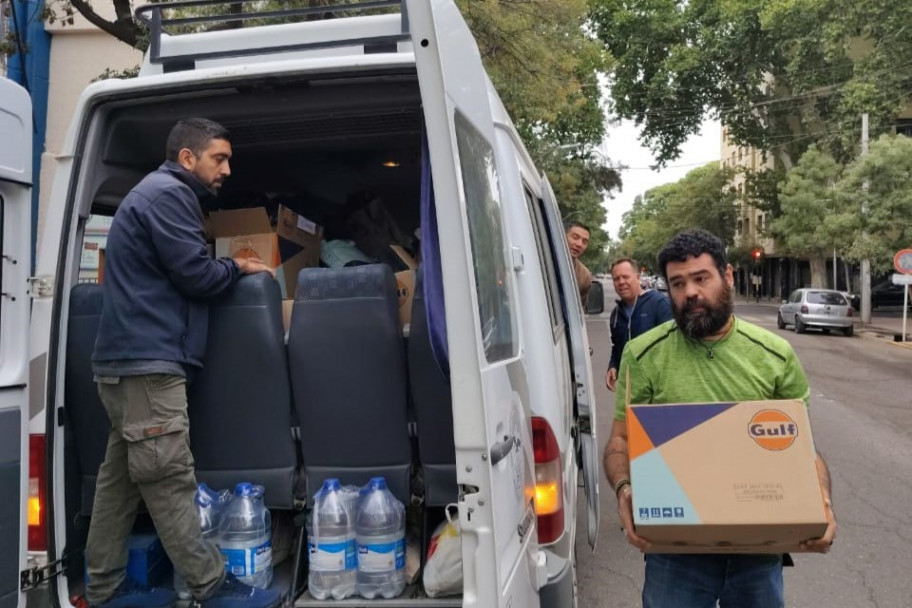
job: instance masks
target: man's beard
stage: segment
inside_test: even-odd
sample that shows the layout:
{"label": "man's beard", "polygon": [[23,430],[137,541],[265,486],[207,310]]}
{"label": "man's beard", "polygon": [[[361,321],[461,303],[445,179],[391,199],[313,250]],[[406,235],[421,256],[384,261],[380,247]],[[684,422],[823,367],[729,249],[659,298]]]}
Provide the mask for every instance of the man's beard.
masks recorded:
{"label": "man's beard", "polygon": [[[672,297],[671,303],[674,317],[679,328],[689,338],[699,340],[715,334],[722,330],[728,322],[733,313],[732,287],[723,281],[721,290],[717,299],[713,302],[703,299],[695,298],[687,300],[683,308],[679,308]],[[693,310],[697,307],[702,307],[703,311]]]}

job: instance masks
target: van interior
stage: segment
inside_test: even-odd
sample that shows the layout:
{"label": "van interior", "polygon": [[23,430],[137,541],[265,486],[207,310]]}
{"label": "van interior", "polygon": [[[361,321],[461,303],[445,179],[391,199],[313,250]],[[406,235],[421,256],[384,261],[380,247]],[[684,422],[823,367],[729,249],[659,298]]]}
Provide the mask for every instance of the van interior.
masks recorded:
{"label": "van interior", "polygon": [[[204,211],[263,208],[274,222],[279,205],[322,227],[323,247],[338,242],[359,252],[348,262],[303,269],[298,278],[289,328],[283,326],[280,286],[266,275],[245,277],[211,305],[206,363],[188,389],[191,442],[198,480],[218,491],[244,481],[262,485],[273,522],[274,585],[299,605],[349,605],[346,601],[317,601],[306,592],[307,557],[302,523],[324,478],[338,477],[343,484],[363,485],[371,476],[384,475],[392,492],[408,509],[409,568],[424,566],[430,534],[445,517],[446,506],[457,501],[450,385],[432,345],[423,292],[422,221],[423,115],[414,70],[300,79],[272,77],[242,84],[194,85],[138,99],[111,99],[97,110],[81,157],[78,250],[103,249],[103,234],[92,227],[107,225],[128,190],[163,161],[167,133],[178,118],[204,116],[225,125],[232,135],[231,177]],[[81,276],[70,292],[69,312],[60,333],[66,336],[63,434],[64,438],[67,575],[71,599],[83,595],[85,541],[92,512],[96,475],[105,455],[109,423],[94,386],[90,362],[101,309],[101,284],[90,266],[70,269]],[[401,287],[394,274],[404,270],[392,244],[416,260],[416,283],[407,324],[400,319]],[[382,600],[384,606],[460,606],[460,596],[430,600],[424,592],[419,571],[398,600]],[[141,506],[135,534],[154,534],[151,520]]]}

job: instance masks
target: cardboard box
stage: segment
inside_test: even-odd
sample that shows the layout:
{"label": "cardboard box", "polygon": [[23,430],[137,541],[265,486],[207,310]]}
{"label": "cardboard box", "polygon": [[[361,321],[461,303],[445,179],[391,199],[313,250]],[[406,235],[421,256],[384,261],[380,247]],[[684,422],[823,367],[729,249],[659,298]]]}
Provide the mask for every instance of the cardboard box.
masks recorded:
{"label": "cardboard box", "polygon": [[303,268],[319,265],[320,246],[322,239],[322,228],[306,218],[280,205],[277,216],[277,223],[273,228],[263,207],[234,210],[212,211],[208,218],[208,231],[215,240],[215,257],[235,257],[240,254],[258,258],[277,271],[277,279],[282,289],[283,298],[293,298],[298,272]]}
{"label": "cardboard box", "polygon": [[390,245],[391,248],[408,269],[394,273],[397,282],[400,327],[404,327],[410,323],[411,312],[416,279],[415,272],[417,268],[417,264],[412,256],[401,247],[397,245]]}
{"label": "cardboard box", "polygon": [[801,541],[822,536],[827,528],[824,504],[816,470],[816,455],[806,408],[801,399],[729,403],[628,405],[627,422],[633,498],[633,515],[638,534],[653,543],[650,553],[772,553],[797,552]]}
{"label": "cardboard box", "polygon": [[290,325],[294,301],[293,299],[285,299],[282,303],[282,316],[284,331],[287,333],[290,329]]}
{"label": "cardboard box", "polygon": [[106,248],[100,248],[99,251],[98,263],[97,282],[100,285],[103,281],[105,262]]}

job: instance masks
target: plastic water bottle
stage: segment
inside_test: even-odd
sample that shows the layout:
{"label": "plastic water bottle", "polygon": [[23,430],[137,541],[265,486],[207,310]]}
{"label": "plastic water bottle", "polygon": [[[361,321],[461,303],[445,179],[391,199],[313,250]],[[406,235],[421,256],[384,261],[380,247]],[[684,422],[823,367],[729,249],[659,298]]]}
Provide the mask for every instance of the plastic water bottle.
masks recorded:
{"label": "plastic water bottle", "polygon": [[357,587],[359,594],[366,599],[373,599],[379,595],[387,599],[393,598],[401,594],[405,586],[405,510],[403,504],[395,498],[389,490],[384,477],[375,477],[370,480],[367,486],[363,489],[355,524],[358,550],[358,564]]}
{"label": "plastic water bottle", "polygon": [[[219,545],[219,520],[222,508],[226,501],[226,497],[214,491],[204,483],[199,483],[194,499],[194,504],[200,519],[200,525],[203,539],[217,546]],[[192,599],[192,593],[184,577],[175,568],[174,573],[174,589],[180,599],[187,600]]]}
{"label": "plastic water bottle", "polygon": [[263,502],[263,487],[240,482],[235,488],[233,497],[225,507],[221,515],[219,529],[221,551],[226,560],[226,570],[234,575],[243,583],[264,589],[269,587],[273,578],[271,536],[271,517]]}
{"label": "plastic water bottle", "polygon": [[333,478],[325,480],[321,489],[315,496],[315,502],[308,533],[308,544],[309,566],[308,589],[311,595],[318,600],[323,600],[331,596],[335,599],[343,599],[352,595],[356,586],[357,564],[353,514],[349,508],[350,500],[343,494],[339,480]]}

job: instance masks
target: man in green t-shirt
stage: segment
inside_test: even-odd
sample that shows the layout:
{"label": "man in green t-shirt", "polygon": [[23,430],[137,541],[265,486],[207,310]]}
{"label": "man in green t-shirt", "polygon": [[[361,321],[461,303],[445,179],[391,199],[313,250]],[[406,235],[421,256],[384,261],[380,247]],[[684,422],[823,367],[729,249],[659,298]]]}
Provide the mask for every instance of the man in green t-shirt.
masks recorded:
{"label": "man in green t-shirt", "polygon": [[[809,389],[805,373],[789,343],[768,331],[733,316],[733,273],[720,240],[704,230],[687,230],[670,239],[658,256],[659,266],[668,283],[674,318],[629,342],[624,350],[619,372],[614,422],[604,456],[605,472],[617,496],[619,516],[629,543],[644,551],[650,544],[637,534],[633,522],[625,408],[629,384],[631,403],[723,402],[776,399],[801,399],[808,403]],[[748,608],[774,608],[784,606],[782,575],[783,556],[777,555],[681,555],[647,554],[643,608],[701,608],[713,606]],[[818,454],[817,469],[830,523],[823,537],[803,542],[805,550],[826,553],[832,544],[836,531],[827,466]]]}

